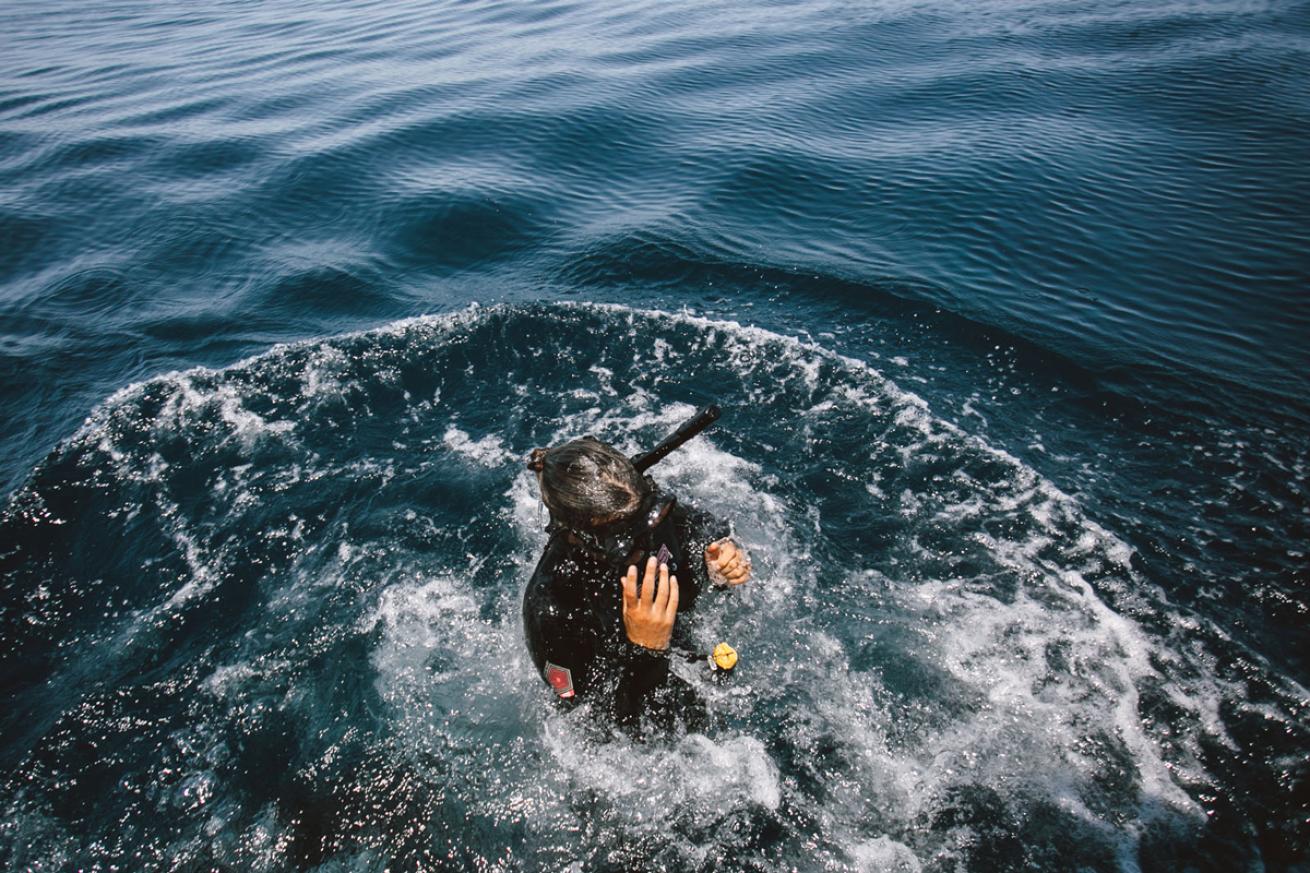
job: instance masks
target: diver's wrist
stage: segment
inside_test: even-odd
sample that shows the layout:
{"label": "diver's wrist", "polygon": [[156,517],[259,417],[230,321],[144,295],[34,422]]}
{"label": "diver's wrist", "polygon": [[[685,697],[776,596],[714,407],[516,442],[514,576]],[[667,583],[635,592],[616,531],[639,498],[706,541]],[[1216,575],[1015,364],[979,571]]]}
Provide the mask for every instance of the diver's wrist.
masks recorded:
{"label": "diver's wrist", "polygon": [[629,639],[624,642],[629,654],[641,658],[661,660],[668,657],[670,649],[667,643],[661,648],[652,648]]}

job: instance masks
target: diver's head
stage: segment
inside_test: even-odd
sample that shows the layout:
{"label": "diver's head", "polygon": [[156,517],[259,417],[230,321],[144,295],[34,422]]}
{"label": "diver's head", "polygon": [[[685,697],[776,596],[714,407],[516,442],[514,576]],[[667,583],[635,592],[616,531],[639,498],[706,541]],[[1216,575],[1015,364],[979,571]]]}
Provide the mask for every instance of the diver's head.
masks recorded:
{"label": "diver's head", "polygon": [[642,548],[644,535],[667,514],[672,505],[672,499],[660,500],[652,481],[640,473],[628,457],[610,445],[588,436],[547,449],[534,449],[526,463],[537,475],[543,501],[550,512],[553,527],[567,529],[577,542],[607,560],[622,564]]}
{"label": "diver's head", "polygon": [[588,436],[547,449],[534,449],[527,464],[537,474],[543,501],[556,521],[571,529],[585,530],[604,526],[630,518],[640,509],[643,501],[651,490],[651,485],[636,469],[627,456],[608,444]]}

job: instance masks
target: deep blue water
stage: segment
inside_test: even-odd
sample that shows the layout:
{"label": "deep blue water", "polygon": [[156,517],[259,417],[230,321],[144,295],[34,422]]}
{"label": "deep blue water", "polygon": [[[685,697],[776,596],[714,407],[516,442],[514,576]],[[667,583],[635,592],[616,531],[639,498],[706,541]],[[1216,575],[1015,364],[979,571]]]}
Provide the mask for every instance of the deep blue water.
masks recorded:
{"label": "deep blue water", "polygon": [[[8,869],[1302,870],[1310,863],[1310,456],[1310,4],[1303,2],[310,3],[8,3],[0,7],[0,774],[0,862]],[[637,451],[710,399],[726,408],[721,426],[656,469],[676,492],[733,520],[758,569],[750,590],[707,606],[694,632],[704,644],[730,638],[744,657],[733,684],[707,687],[716,728],[641,746],[554,711],[523,650],[517,604],[545,534],[522,458],[532,447],[591,432]]]}

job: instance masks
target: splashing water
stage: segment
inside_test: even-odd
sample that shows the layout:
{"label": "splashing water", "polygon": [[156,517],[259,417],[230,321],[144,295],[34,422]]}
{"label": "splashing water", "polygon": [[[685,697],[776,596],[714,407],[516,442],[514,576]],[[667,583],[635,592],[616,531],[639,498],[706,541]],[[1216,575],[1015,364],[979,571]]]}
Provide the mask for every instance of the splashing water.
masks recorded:
{"label": "splashing water", "polygon": [[[952,424],[868,365],[812,344],[732,323],[614,306],[485,307],[272,351],[221,371],[191,370],[131,386],[111,398],[15,494],[3,517],[4,771],[0,856],[9,868],[105,867],[581,869],[1138,869],[1146,858],[1187,858],[1225,784],[1211,764],[1215,753],[1277,770],[1230,721],[1235,710],[1303,731],[1305,690],[1269,675],[1239,682],[1215,667],[1214,628],[1179,614],[1135,571],[1132,550],[1032,468]],[[522,645],[519,596],[544,542],[542,510],[521,459],[532,448],[591,433],[635,453],[711,399],[726,407],[722,427],[682,448],[654,471],[679,497],[730,519],[755,560],[753,583],[701,604],[694,633],[702,645],[728,638],[744,657],[732,684],[713,685],[687,666],[719,720],[715,730],[640,745],[554,708]]]}

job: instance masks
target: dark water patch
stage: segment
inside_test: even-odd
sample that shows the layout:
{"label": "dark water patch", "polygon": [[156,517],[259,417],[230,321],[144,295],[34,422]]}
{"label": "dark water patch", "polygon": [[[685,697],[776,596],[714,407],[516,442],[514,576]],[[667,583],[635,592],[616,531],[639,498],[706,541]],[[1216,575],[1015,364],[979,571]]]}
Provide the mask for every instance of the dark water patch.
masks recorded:
{"label": "dark water patch", "polygon": [[[123,314],[129,322],[137,318],[154,318],[186,310],[180,302],[190,299],[187,286],[161,287],[160,277],[184,277],[181,282],[203,284],[209,292],[206,300],[194,302],[208,304],[233,298],[236,291],[250,282],[249,276],[231,270],[231,263],[255,249],[255,240],[245,237],[246,227],[242,220],[250,209],[221,188],[203,188],[193,186],[186,188],[188,197],[201,201],[184,212],[172,212],[166,221],[154,214],[135,231],[140,253],[139,264],[133,272],[134,279],[155,291],[148,299],[120,301],[125,305],[134,304],[130,309],[125,308]],[[218,204],[206,202],[218,198]]]}
{"label": "dark water patch", "polygon": [[54,186],[61,183],[62,175],[59,171],[64,169],[73,170],[80,174],[89,174],[100,168],[124,170],[131,168],[134,164],[148,158],[160,149],[166,147],[166,140],[157,135],[121,135],[101,136],[63,141],[48,153],[40,166],[32,169],[39,169],[43,176],[50,179],[47,185]]}
{"label": "dark water patch", "polygon": [[[5,94],[0,97],[0,113],[6,113],[29,105],[42,99],[41,95],[17,93],[19,94]],[[4,134],[5,141],[15,135],[7,130]],[[12,148],[4,147],[0,151],[11,152]]]}
{"label": "dark water patch", "polygon": [[81,270],[60,279],[41,293],[42,310],[56,312],[68,321],[98,321],[131,300],[134,295],[129,277],[122,271],[102,267]]}
{"label": "dark water patch", "polygon": [[338,314],[350,314],[376,317],[392,310],[396,303],[391,296],[380,292],[375,280],[366,274],[335,268],[324,267],[286,275],[269,287],[252,289],[255,300],[242,304],[265,317],[276,319],[279,314],[295,314],[311,311],[316,317],[329,319]]}
{"label": "dark water patch", "polygon": [[[39,253],[43,245],[53,245],[61,231],[66,230],[54,216],[22,212],[6,208],[0,210],[0,235],[6,242],[0,249],[0,276],[9,279],[40,263]],[[9,297],[13,290],[7,288],[4,297]]]}
{"label": "dark water patch", "polygon": [[118,120],[118,126],[129,127],[165,125],[202,118],[215,114],[222,110],[224,115],[234,102],[231,97],[208,97],[199,99],[187,100],[164,107],[155,108],[133,115],[127,115]]}
{"label": "dark water patch", "polygon": [[[933,301],[949,294],[948,290],[898,277],[886,277],[877,282],[772,265],[765,261],[739,262],[716,258],[693,242],[652,235],[612,239],[570,264],[559,280],[565,285],[593,287],[599,291],[632,283],[658,287],[703,289],[713,299],[729,300],[746,288],[777,301],[802,299],[810,318],[808,330],[815,333],[850,325],[852,318],[867,323],[889,318],[903,324],[922,324],[922,341],[946,342],[980,356],[1004,347],[1011,366],[1027,372],[1057,372],[1065,390],[1095,395],[1090,402],[1103,403],[1098,373],[1059,350],[1045,347],[996,325],[981,323],[943,308]],[[1126,408],[1143,409],[1136,385],[1116,392]],[[1109,371],[1112,383],[1127,375],[1127,371]],[[1148,387],[1161,373],[1153,372],[1141,380]]]}
{"label": "dark water patch", "polygon": [[394,235],[387,251],[394,263],[437,271],[466,269],[508,254],[532,243],[532,232],[538,224],[536,202],[510,196],[486,196],[452,191],[409,200],[396,205],[390,214],[381,219]]}
{"label": "dark water patch", "polygon": [[201,140],[173,144],[157,153],[146,173],[161,181],[152,186],[156,191],[167,191],[175,202],[197,199],[196,189],[206,194],[212,190],[207,183],[221,183],[222,196],[235,197],[244,189],[253,188],[251,175],[258,175],[251,166],[266,158],[266,151],[257,140],[224,138],[220,140]]}
{"label": "dark water patch", "polygon": [[22,121],[41,118],[46,115],[63,113],[67,110],[76,108],[92,102],[96,99],[93,95],[86,94],[74,95],[48,95],[42,95],[37,101],[24,101],[24,107],[12,116],[13,120]]}
{"label": "dark water patch", "polygon": [[230,336],[239,331],[244,323],[226,312],[225,307],[192,313],[178,313],[162,319],[141,321],[138,328],[148,337],[170,343],[184,343],[189,345],[195,343],[213,344],[219,337]]}

